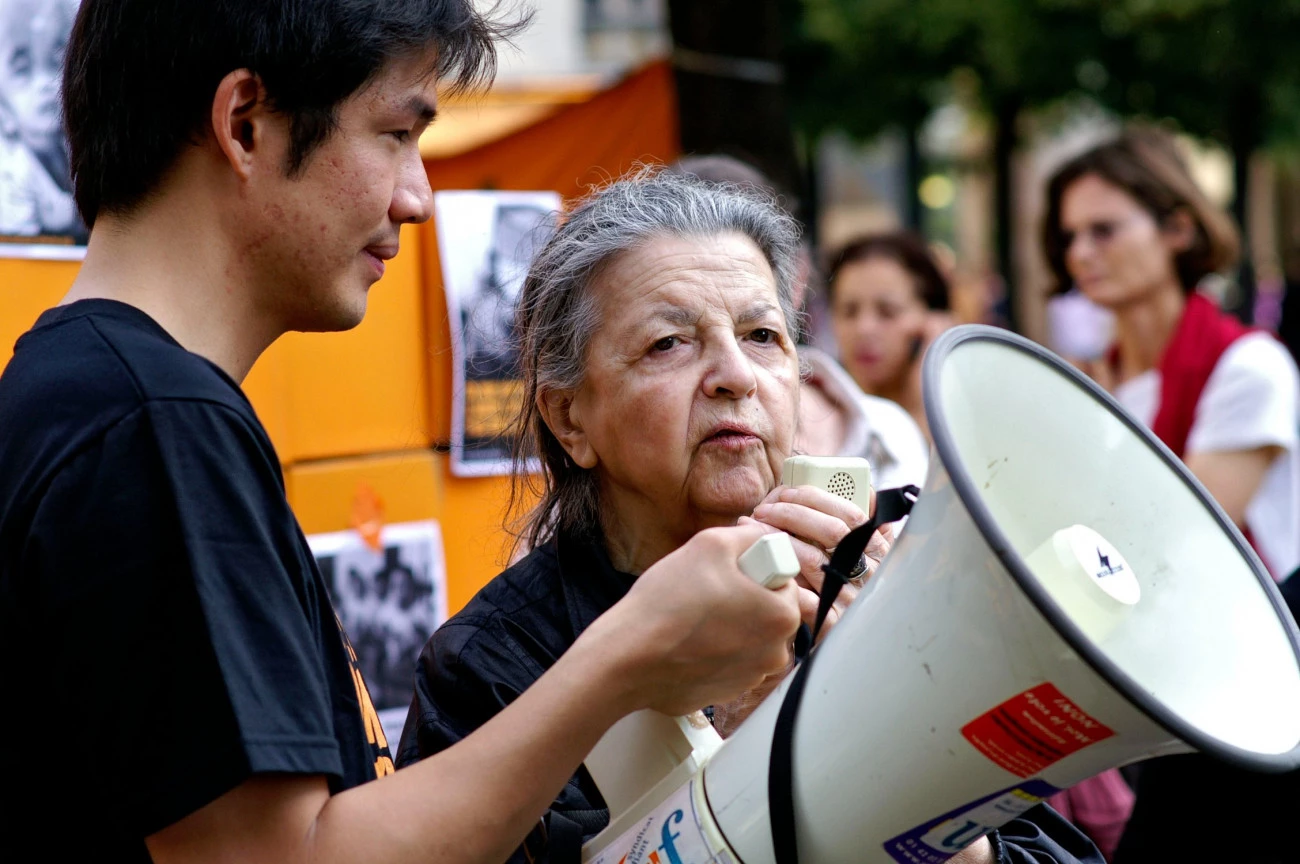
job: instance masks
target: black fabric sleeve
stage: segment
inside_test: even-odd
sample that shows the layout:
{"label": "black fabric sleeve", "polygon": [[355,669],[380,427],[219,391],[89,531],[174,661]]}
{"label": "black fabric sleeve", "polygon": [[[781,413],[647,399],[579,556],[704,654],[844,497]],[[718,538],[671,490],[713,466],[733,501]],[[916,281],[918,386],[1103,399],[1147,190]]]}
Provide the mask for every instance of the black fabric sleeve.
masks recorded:
{"label": "black fabric sleeve", "polygon": [[1089,864],[1106,864],[1102,854],[1086,836],[1047,804],[1040,804],[990,834],[995,860],[1000,864]]}
{"label": "black fabric sleeve", "polygon": [[[475,731],[507,706],[546,671],[544,667],[509,636],[509,623],[496,616],[485,619],[453,620],[436,631],[422,651],[417,666],[414,698],[399,745],[397,763],[400,768],[444,750]],[[580,845],[608,825],[608,811],[584,767],[569,780],[521,847],[508,859],[510,864],[580,864]]]}
{"label": "black fabric sleeve", "polygon": [[229,407],[203,402],[147,402],[59,471],[44,495],[25,549],[33,573],[59,574],[40,586],[48,638],[43,650],[64,700],[59,709],[83,717],[93,788],[115,790],[111,800],[86,801],[86,806],[114,808],[121,821],[145,837],[207,804],[256,772],[339,774],[340,766],[319,642],[311,628],[312,598],[297,547],[297,533],[268,441]]}

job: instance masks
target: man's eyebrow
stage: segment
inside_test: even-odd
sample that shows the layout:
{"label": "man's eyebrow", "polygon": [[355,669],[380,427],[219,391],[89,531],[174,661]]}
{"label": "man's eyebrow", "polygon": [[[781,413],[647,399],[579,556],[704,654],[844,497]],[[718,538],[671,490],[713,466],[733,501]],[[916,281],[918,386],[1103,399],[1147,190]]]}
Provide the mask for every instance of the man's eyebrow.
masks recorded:
{"label": "man's eyebrow", "polygon": [[408,112],[416,117],[421,122],[426,125],[431,124],[436,118],[438,113],[436,107],[422,97],[414,96],[407,103],[406,108]]}

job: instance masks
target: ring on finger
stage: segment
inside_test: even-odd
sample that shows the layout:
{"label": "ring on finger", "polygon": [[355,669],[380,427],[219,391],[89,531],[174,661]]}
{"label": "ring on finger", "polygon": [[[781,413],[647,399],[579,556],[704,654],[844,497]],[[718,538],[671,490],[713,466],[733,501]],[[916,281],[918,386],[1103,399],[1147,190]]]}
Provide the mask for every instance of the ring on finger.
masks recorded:
{"label": "ring on finger", "polygon": [[859,558],[857,563],[851,571],[847,574],[846,579],[847,583],[859,588],[863,586],[865,579],[868,574],[869,560],[865,553]]}

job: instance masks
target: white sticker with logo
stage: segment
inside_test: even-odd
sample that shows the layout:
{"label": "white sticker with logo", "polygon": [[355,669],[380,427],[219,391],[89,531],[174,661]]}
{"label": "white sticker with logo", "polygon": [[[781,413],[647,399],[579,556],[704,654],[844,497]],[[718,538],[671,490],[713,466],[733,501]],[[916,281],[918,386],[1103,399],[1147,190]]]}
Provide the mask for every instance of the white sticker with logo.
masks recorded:
{"label": "white sticker with logo", "polygon": [[1076,559],[1098,586],[1114,599],[1131,607],[1139,601],[1141,592],[1135,575],[1120,552],[1097,532],[1083,526],[1077,525],[1069,529],[1069,542],[1071,550]]}
{"label": "white sticker with logo", "polygon": [[701,775],[697,775],[690,782],[677,790],[648,816],[592,858],[585,864],[736,864],[736,860],[726,847],[710,816],[702,812],[704,807]]}

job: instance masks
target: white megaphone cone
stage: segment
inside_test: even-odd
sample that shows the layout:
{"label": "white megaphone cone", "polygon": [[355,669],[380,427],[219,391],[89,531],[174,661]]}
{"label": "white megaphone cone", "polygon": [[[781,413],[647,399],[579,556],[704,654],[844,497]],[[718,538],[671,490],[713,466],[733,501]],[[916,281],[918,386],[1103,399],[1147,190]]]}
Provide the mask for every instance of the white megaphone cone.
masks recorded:
{"label": "white megaphone cone", "polygon": [[[1251,769],[1282,771],[1300,767],[1300,639],[1269,575],[1236,529],[1175,457],[1094,384],[1046,350],[1005,331],[968,325],[936,339],[924,363],[925,402],[937,456],[907,525],[865,590],[821,645],[808,672],[793,738],[793,804],[799,859],[804,864],[941,861],[1048,795],[1112,767],[1147,757],[1196,749]],[[683,786],[616,838],[603,834],[588,845],[594,860],[688,864],[713,860],[775,864],[767,781],[774,726],[792,675]]]}

